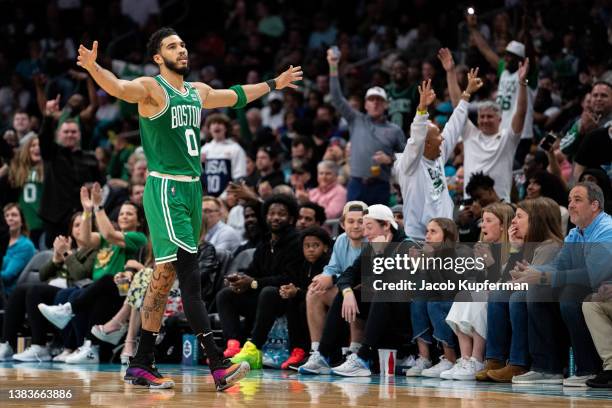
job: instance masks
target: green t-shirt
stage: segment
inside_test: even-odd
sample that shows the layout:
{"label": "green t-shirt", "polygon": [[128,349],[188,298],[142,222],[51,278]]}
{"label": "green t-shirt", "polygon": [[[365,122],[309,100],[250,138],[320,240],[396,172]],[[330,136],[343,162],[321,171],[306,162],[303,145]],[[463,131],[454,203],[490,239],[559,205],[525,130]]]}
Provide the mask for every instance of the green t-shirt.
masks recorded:
{"label": "green t-shirt", "polygon": [[95,260],[92,277],[94,281],[101,278],[106,275],[113,276],[119,272],[123,271],[125,264],[128,259],[133,259],[137,253],[139,249],[147,244],[147,236],[141,232],[130,231],[124,233],[125,247],[121,247],[117,245],[112,245],[101,236],[100,247]]}
{"label": "green t-shirt", "polygon": [[391,83],[385,88],[389,99],[389,105],[388,110],[389,120],[403,129],[407,137],[409,136],[409,129],[418,104],[418,93],[417,86],[413,84],[405,87],[401,87],[394,83]]}
{"label": "green t-shirt", "polygon": [[27,225],[30,230],[37,230],[42,229],[43,225],[42,221],[38,213],[40,205],[42,194],[44,188],[43,184],[37,175],[36,169],[32,168],[29,175],[26,183],[25,183],[19,196],[19,205],[23,212]]}

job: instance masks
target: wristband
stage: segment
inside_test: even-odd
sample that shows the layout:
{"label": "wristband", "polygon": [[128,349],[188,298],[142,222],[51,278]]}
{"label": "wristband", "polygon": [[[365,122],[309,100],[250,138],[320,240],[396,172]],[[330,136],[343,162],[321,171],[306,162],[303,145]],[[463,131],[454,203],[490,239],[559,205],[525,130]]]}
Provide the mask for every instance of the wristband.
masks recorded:
{"label": "wristband", "polygon": [[425,115],[429,112],[426,110],[418,110],[417,108],[417,114],[423,116],[421,115]]}
{"label": "wristband", "polygon": [[337,74],[338,70],[338,69],[337,65],[330,65],[330,69],[329,70],[331,74]]}
{"label": "wristband", "polygon": [[236,104],[231,108],[235,109],[239,109],[245,107],[248,102],[247,103],[247,98],[243,88],[241,85],[235,85],[229,88],[229,89],[234,91],[235,92],[237,96],[237,100]]}
{"label": "wristband", "polygon": [[86,221],[89,218],[91,218],[92,214],[90,211],[84,211],[82,214],[82,221]]}
{"label": "wristband", "polygon": [[345,288],[342,292],[342,293],[344,297],[348,292],[352,292],[352,288],[348,287],[350,288]]}
{"label": "wristband", "polygon": [[270,90],[270,92],[274,91],[276,88],[276,81],[275,79],[271,79],[264,82],[269,86]]}

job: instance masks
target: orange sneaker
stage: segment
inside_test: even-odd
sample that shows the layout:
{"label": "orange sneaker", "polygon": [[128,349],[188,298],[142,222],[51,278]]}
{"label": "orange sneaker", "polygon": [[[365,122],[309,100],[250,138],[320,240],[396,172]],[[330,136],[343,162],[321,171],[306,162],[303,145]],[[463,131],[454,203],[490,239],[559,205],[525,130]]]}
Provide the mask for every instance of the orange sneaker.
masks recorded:
{"label": "orange sneaker", "polygon": [[306,353],[303,349],[299,348],[294,348],[291,353],[289,357],[286,361],[281,364],[281,369],[285,370],[291,368],[292,366],[296,368],[303,364],[307,357]]}
{"label": "orange sneaker", "polygon": [[227,341],[227,347],[223,354],[225,358],[230,358],[240,352],[241,348],[239,340],[231,339]]}

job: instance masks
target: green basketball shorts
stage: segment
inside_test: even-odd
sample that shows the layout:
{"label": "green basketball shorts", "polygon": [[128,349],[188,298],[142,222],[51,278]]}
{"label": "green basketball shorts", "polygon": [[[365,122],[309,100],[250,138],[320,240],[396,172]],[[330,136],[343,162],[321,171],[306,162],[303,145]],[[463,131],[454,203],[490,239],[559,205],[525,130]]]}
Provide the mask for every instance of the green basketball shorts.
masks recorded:
{"label": "green basketball shorts", "polygon": [[178,181],[170,178],[160,177],[150,175],[147,179],[144,192],[143,203],[146,219],[148,224],[154,257],[157,264],[176,261],[178,248],[191,253],[196,253],[200,235],[202,220],[202,187],[199,179],[192,181]]}

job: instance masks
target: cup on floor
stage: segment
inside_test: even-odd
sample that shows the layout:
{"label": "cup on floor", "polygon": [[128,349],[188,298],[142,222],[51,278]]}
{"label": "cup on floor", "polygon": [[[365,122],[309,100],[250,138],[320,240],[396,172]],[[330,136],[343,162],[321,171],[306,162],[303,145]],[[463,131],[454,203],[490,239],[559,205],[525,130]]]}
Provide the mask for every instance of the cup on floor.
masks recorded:
{"label": "cup on floor", "polygon": [[380,372],[380,376],[384,376],[387,377],[395,375],[395,365],[397,354],[397,350],[393,349],[378,349],[379,356]]}

